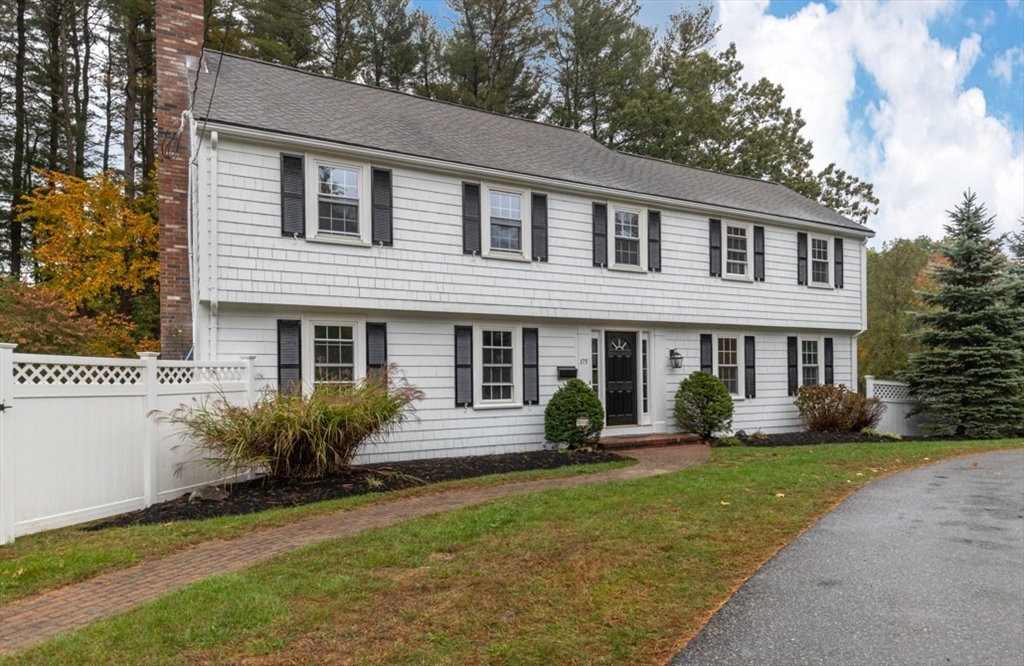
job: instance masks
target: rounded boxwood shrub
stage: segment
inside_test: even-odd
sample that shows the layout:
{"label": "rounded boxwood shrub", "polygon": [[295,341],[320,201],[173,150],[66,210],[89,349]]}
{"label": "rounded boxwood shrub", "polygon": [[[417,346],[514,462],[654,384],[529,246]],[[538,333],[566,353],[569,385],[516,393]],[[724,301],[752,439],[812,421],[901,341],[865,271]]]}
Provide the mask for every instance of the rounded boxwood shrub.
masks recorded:
{"label": "rounded boxwood shrub", "polygon": [[681,381],[675,396],[674,414],[679,428],[683,431],[697,434],[703,441],[708,441],[718,432],[728,431],[731,427],[733,414],[733,402],[727,388],[717,377],[701,371],[694,371],[690,376]]}
{"label": "rounded boxwood shrub", "polygon": [[[594,391],[580,379],[571,379],[554,393],[545,410],[545,439],[552,444],[565,445],[568,449],[573,449],[596,444],[603,429],[604,413],[600,400]],[[586,418],[586,425],[576,425],[580,418]]]}

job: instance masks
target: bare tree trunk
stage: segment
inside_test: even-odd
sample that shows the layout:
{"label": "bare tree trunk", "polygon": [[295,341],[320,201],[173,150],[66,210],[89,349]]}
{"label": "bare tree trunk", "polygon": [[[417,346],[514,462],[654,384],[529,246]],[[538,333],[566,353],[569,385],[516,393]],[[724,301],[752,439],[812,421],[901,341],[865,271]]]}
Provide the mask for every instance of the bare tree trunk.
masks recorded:
{"label": "bare tree trunk", "polygon": [[137,102],[138,54],[138,25],[136,17],[129,15],[127,19],[126,34],[126,66],[125,101],[123,139],[125,194],[127,198],[133,199],[135,195],[135,174],[136,170],[135,153],[135,133]]}
{"label": "bare tree trunk", "polygon": [[20,278],[22,269],[22,223],[15,218],[14,207],[21,202],[25,188],[25,182],[23,176],[26,148],[25,77],[26,53],[27,49],[25,21],[26,0],[17,0],[16,21],[16,28],[15,89],[15,138],[12,168],[12,205],[10,225],[10,255],[9,268],[11,277]]}
{"label": "bare tree trunk", "polygon": [[144,33],[139,41],[141,72],[139,80],[141,87],[140,116],[142,172],[141,181],[144,185],[143,189],[148,192],[154,185],[151,181],[155,174],[156,164],[156,107],[155,94],[156,86],[155,63],[155,36],[154,15],[150,14],[143,19]]}

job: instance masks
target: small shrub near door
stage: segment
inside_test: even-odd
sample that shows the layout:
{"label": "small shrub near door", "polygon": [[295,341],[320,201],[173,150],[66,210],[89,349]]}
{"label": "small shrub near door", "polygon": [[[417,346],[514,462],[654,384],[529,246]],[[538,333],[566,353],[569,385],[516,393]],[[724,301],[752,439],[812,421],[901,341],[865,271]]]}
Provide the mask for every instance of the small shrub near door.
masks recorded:
{"label": "small shrub near door", "polygon": [[734,404],[727,388],[717,377],[701,371],[696,371],[681,382],[675,396],[675,404],[674,413],[678,426],[682,431],[697,434],[703,441],[709,441],[717,433],[731,430]]}
{"label": "small shrub near door", "polygon": [[554,393],[545,410],[545,439],[552,444],[563,445],[570,449],[596,445],[603,429],[604,413],[600,400],[594,391],[580,379],[571,379]]}
{"label": "small shrub near door", "polygon": [[178,425],[195,444],[195,460],[223,468],[232,473],[262,468],[271,477],[319,477],[349,466],[353,457],[365,444],[381,441],[401,426],[412,414],[414,402],[423,398],[423,392],[404,381],[393,365],[351,385],[336,387],[319,387],[311,393],[271,391],[251,407],[233,405],[224,400],[191,403],[157,417],[163,421]]}
{"label": "small shrub near door", "polygon": [[848,389],[843,385],[819,385],[800,387],[795,400],[803,424],[809,431],[834,432],[858,432],[866,428],[872,428],[878,423],[887,407],[877,398],[867,398]]}

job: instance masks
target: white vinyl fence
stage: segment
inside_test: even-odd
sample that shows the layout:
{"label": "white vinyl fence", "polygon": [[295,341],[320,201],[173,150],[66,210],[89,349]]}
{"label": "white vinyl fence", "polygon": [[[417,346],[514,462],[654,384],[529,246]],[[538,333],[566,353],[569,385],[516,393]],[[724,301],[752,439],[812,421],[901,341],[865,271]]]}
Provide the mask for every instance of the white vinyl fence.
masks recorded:
{"label": "white vinyl fence", "polygon": [[237,362],[160,361],[156,352],[139,352],[140,360],[20,354],[14,353],[15,345],[0,343],[0,545],[12,542],[15,537],[123,513],[176,497],[196,487],[222,479],[213,468],[190,464],[181,476],[174,476],[174,464],[190,459],[190,447],[169,424],[156,423],[151,414],[155,409],[165,413],[190,401],[226,399],[236,404],[250,403],[256,398],[254,356]]}
{"label": "white vinyl fence", "polygon": [[910,394],[906,384],[894,381],[878,380],[871,376],[866,376],[866,398],[877,397],[886,405],[886,409],[880,421],[874,428],[881,432],[892,432],[905,436],[920,436],[926,434],[921,428],[924,418],[919,416],[907,417],[916,402]]}

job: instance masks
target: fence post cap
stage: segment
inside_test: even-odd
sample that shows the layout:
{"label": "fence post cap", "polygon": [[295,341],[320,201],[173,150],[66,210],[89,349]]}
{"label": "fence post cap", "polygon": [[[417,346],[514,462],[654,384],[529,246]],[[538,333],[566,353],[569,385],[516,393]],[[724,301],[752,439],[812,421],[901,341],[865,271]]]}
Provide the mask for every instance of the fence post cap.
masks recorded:
{"label": "fence post cap", "polygon": [[18,345],[17,343],[8,343],[0,342],[0,349],[7,350],[11,350],[15,349]]}
{"label": "fence post cap", "polygon": [[160,352],[144,351],[136,352],[140,359],[156,358],[160,356]]}

